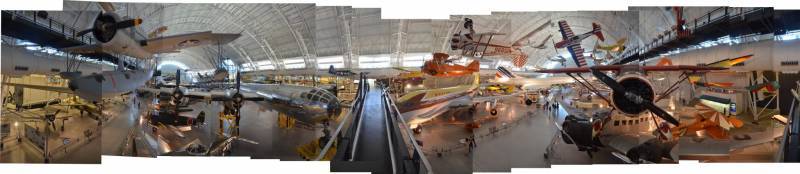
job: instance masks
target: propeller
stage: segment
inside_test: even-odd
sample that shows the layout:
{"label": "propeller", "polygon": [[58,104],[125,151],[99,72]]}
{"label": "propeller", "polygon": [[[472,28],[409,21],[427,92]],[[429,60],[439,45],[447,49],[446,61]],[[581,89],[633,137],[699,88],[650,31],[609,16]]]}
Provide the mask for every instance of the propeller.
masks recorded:
{"label": "propeller", "polygon": [[241,77],[240,79],[241,74],[240,71],[237,70],[235,86],[236,90],[236,92],[233,96],[233,100],[235,105],[236,105],[237,109],[241,108],[244,98],[242,94],[240,93],[241,81]]}
{"label": "propeller", "polygon": [[593,75],[602,82],[612,89],[614,93],[623,93],[626,99],[634,103],[642,106],[664,120],[674,125],[679,125],[679,122],[668,113],[662,109],[658,107],[651,101],[643,98],[635,93],[629,92],[626,88],[610,77],[593,67],[591,67],[590,70]]}
{"label": "propeller", "polygon": [[180,105],[181,101],[182,100],[184,95],[180,88],[181,82],[181,76],[180,69],[176,70],[176,81],[175,88],[172,93],[172,100],[175,104],[176,108]]}

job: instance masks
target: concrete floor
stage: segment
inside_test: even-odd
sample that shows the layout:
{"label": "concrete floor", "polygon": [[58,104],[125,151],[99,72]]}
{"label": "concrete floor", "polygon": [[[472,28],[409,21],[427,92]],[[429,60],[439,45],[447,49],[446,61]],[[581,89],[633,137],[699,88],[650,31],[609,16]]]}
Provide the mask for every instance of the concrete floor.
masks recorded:
{"label": "concrete floor", "polygon": [[[63,110],[57,117],[62,118],[70,117],[66,120],[57,119],[55,122],[56,129],[48,128],[49,131],[45,132],[45,124],[40,121],[30,121],[23,122],[21,117],[41,117],[45,112],[41,110],[32,110],[20,112],[3,112],[3,117],[6,117],[7,121],[20,123],[17,127],[12,126],[11,131],[8,137],[4,139],[4,148],[0,153],[0,163],[44,163],[43,150],[36,146],[26,138],[24,133],[21,133],[26,125],[40,128],[39,133],[44,136],[47,135],[47,150],[51,159],[50,163],[63,163],[96,164],[100,163],[100,136],[101,132],[97,129],[97,121],[87,116],[80,116],[80,111],[71,109],[58,107]],[[88,137],[83,133],[89,130],[93,134]],[[22,137],[20,142],[15,141],[18,136]],[[60,131],[63,124],[64,130]]]}

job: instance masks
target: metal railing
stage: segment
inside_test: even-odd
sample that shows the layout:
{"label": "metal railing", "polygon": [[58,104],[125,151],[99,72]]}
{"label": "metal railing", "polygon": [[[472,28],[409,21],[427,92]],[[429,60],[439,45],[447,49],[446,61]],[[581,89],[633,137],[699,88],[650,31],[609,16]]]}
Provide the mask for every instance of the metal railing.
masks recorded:
{"label": "metal railing", "polygon": [[65,38],[81,42],[88,45],[93,44],[93,36],[89,35],[77,36],[77,33],[80,31],[71,26],[66,25],[58,21],[55,21],[50,18],[42,18],[36,15],[37,11],[3,11],[3,13],[7,13],[16,19],[22,19],[28,21],[55,32],[62,34]]}
{"label": "metal railing", "polygon": [[[366,85],[366,81],[364,75],[360,75],[359,87],[358,87],[354,101],[350,109],[348,114],[345,114],[345,118],[343,118],[336,130],[332,133],[333,137],[325,145],[318,156],[312,160],[315,161],[319,161],[323,159],[331,148],[333,144],[343,140],[347,140],[351,137],[345,137],[347,132],[343,132],[342,130],[348,122],[351,123],[358,123],[359,121],[357,116],[361,114],[365,97],[368,90]],[[353,142],[349,142],[347,146],[352,146]],[[345,149],[351,149],[350,147]],[[349,154],[348,152],[344,154]]]}
{"label": "metal railing", "polygon": [[[407,146],[397,146],[400,147],[406,147],[408,154],[413,154],[410,158],[411,161],[415,162],[415,167],[419,170],[408,173],[413,173],[424,174],[433,173],[430,163],[424,153],[418,142],[413,135],[414,135],[411,129],[407,124],[401,113],[397,107],[395,101],[384,89],[383,94],[384,98],[388,111],[388,115],[390,119],[393,123],[394,127],[400,130],[400,132],[395,132],[392,134],[400,137],[400,139],[394,142],[403,143]],[[395,131],[395,129],[390,129],[387,131]],[[401,158],[404,156],[398,156],[395,158]],[[392,138],[396,138],[394,135]]]}
{"label": "metal railing", "polygon": [[[745,15],[760,11],[766,10],[769,8],[743,8],[721,7],[708,12],[704,15],[686,23],[683,26],[685,30],[684,31],[690,34],[711,24],[723,20],[727,20],[737,18],[741,18]],[[677,28],[673,28],[660,35],[651,42],[640,47],[637,47],[627,52],[622,55],[623,59],[631,56],[644,54],[653,49],[663,45],[679,38],[679,34]]]}
{"label": "metal railing", "polygon": [[800,92],[800,82],[796,82],[797,88],[791,90],[792,97],[793,97],[790,110],[787,116],[787,123],[784,132],[783,139],[776,156],[776,162],[800,162],[800,122],[797,121],[800,120],[800,111],[798,111],[800,104]]}

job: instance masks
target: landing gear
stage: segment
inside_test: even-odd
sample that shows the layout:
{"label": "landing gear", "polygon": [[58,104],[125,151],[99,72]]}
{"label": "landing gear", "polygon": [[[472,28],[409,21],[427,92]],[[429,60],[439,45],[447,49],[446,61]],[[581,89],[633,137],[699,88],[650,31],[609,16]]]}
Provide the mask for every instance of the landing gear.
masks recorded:
{"label": "landing gear", "polygon": [[534,102],[530,99],[526,99],[525,102],[526,105],[531,106],[533,103]]}

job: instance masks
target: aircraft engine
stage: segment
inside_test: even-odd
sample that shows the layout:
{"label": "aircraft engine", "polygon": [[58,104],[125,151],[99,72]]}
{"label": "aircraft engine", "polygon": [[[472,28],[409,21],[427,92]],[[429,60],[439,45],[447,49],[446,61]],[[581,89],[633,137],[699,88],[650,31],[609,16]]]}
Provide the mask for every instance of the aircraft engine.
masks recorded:
{"label": "aircraft engine", "polygon": [[[630,93],[635,94],[639,96],[643,99],[649,102],[653,101],[655,97],[655,93],[652,86],[649,81],[639,76],[635,75],[624,75],[617,79],[617,82],[621,85]],[[642,112],[647,110],[646,106],[641,105],[636,102],[631,101],[626,98],[625,93],[620,93],[612,92],[611,100],[615,108],[629,116],[638,116]]]}
{"label": "aircraft engine", "polygon": [[670,153],[672,149],[675,145],[675,142],[669,143],[665,143],[659,140],[654,138],[647,141],[631,149],[626,152],[625,156],[629,158],[633,163],[639,163],[643,160],[655,163],[660,163],[664,157],[673,160],[674,160]]}
{"label": "aircraft engine", "polygon": [[[590,150],[593,146],[593,125],[592,121],[586,118],[573,115],[567,115],[562,125],[564,132],[562,132],[562,138],[565,143],[570,144],[576,144],[579,148],[580,151]],[[564,135],[565,132],[568,135]]]}
{"label": "aircraft engine", "polygon": [[98,15],[94,22],[93,26],[92,35],[99,41],[105,43],[111,41],[111,40],[116,34],[117,33],[117,29],[113,28],[110,27],[114,24],[115,24],[118,18],[114,15],[112,14],[106,13],[104,14]]}

